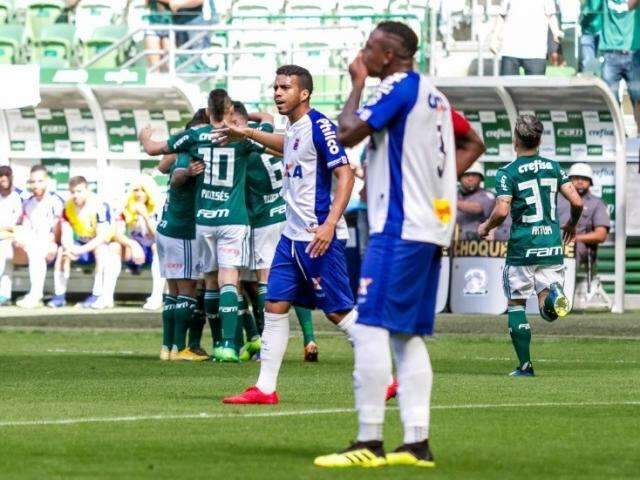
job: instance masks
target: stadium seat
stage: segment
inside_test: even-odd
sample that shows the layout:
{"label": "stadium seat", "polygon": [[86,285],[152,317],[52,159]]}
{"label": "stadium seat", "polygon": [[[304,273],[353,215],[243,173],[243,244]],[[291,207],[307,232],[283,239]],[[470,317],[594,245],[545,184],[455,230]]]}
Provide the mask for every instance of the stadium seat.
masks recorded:
{"label": "stadium seat", "polygon": [[107,26],[113,23],[116,13],[115,6],[111,0],[81,0],[77,6],[75,12],[76,35],[79,40],[84,41],[89,40],[94,32],[97,28]]}
{"label": "stadium seat", "polygon": [[261,93],[273,80],[275,71],[278,65],[277,40],[263,35],[255,35],[253,39],[246,37],[240,42],[239,49],[255,49],[255,52],[247,52],[239,54],[234,60],[230,68],[229,91],[232,98],[248,102],[261,101]]}
{"label": "stadium seat", "polygon": [[[83,43],[83,48],[82,52],[83,58],[83,63],[85,63],[107,48],[113,45],[126,36],[129,28],[125,25],[110,25],[96,28],[91,37]],[[120,48],[111,52],[90,66],[93,68],[112,68],[116,67],[121,63],[124,49]]]}
{"label": "stadium seat", "polygon": [[73,58],[74,48],[75,26],[68,24],[53,24],[43,28],[39,39],[34,42],[33,51],[33,57],[41,66],[61,68],[69,67]]}
{"label": "stadium seat", "polygon": [[27,4],[26,15],[26,20],[25,24],[28,30],[30,37],[34,40],[39,39],[44,28],[55,23],[65,7],[65,0],[32,0]]}
{"label": "stadium seat", "polygon": [[[336,1],[315,2],[311,0],[289,0],[285,6],[286,23],[290,25],[304,26],[305,25],[320,25],[327,22],[320,16],[328,16],[334,13]],[[317,16],[317,18],[305,18],[305,16]]]}
{"label": "stadium seat", "polygon": [[13,15],[13,4],[12,0],[0,0],[0,24],[4,24],[9,22]]}
{"label": "stadium seat", "polygon": [[22,60],[23,52],[22,48],[25,34],[25,28],[21,25],[0,25],[0,64],[11,64],[18,63]]}

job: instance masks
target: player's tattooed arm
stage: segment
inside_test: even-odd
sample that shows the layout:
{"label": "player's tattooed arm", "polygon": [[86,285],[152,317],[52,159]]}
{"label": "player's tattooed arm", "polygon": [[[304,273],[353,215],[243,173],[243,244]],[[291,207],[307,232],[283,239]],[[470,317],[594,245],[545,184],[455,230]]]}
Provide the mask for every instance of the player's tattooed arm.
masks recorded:
{"label": "player's tattooed arm", "polygon": [[151,139],[153,132],[150,126],[146,125],[140,132],[138,138],[144,149],[147,154],[152,156],[163,155],[167,154],[172,153],[168,146],[167,141],[155,141]]}
{"label": "player's tattooed arm", "polygon": [[508,196],[500,196],[497,197],[495,206],[489,218],[478,227],[478,235],[484,239],[488,239],[492,231],[503,223],[510,213],[512,200],[512,197]]}
{"label": "player's tattooed arm", "polygon": [[567,182],[560,186],[561,194],[567,199],[570,205],[570,218],[566,224],[562,227],[563,233],[563,241],[566,243],[570,243],[575,240],[576,232],[576,227],[577,225],[583,210],[583,203],[582,199],[571,182]]}
{"label": "player's tattooed arm", "polygon": [[203,162],[199,160],[192,160],[188,168],[177,168],[173,173],[171,177],[170,186],[174,188],[178,188],[182,186],[186,183],[189,178],[195,177],[199,175],[204,172],[205,166]]}
{"label": "player's tattooed arm", "polygon": [[352,82],[352,89],[340,115],[338,117],[338,140],[346,147],[353,147],[373,133],[373,130],[368,123],[360,119],[357,113],[359,108],[366,79],[368,75],[368,71],[362,59],[361,52],[348,67]]}
{"label": "player's tattooed arm", "polygon": [[337,224],[341,218],[349,202],[355,181],[354,173],[350,165],[343,165],[334,169],[334,174],[337,179],[337,186],[328,216],[323,224],[309,231],[315,234],[314,238],[308,245],[306,250],[312,259],[323,255],[329,247],[334,237]]}
{"label": "player's tattooed arm", "polygon": [[456,145],[456,169],[458,178],[482,155],[486,152],[486,147],[483,141],[472,127],[471,127],[465,135],[456,135],[455,141]]}

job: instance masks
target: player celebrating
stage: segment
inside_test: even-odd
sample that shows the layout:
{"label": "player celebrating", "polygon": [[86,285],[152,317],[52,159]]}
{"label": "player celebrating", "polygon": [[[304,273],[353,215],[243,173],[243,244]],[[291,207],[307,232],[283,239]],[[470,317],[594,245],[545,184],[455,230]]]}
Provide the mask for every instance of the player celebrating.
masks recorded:
{"label": "player celebrating", "polygon": [[[339,140],[351,147],[370,136],[366,178],[368,214],[371,234],[362,268],[358,301],[359,316],[353,334],[355,355],[354,386],[359,425],[357,441],[342,452],[316,458],[315,465],[324,467],[375,466],[400,464],[431,467],[435,464],[429,446],[429,413],[432,372],[428,352],[421,336],[432,334],[442,247],[450,244],[455,223],[456,175],[465,171],[484,151],[484,146],[465,120],[456,115],[460,133],[455,136],[452,110],[448,101],[426,76],[413,71],[413,59],[418,47],[418,37],[408,26],[398,22],[381,22],[371,34],[365,46],[351,66],[352,91],[339,119]],[[394,452],[385,456],[382,439],[387,381],[392,371],[390,339],[397,364],[399,407],[404,430],[404,444]],[[369,103],[358,109],[367,76],[380,78],[382,82]]]}
{"label": "player celebrating", "polygon": [[[286,224],[272,263],[268,281],[264,330],[262,335],[261,366],[257,384],[239,395],[225,398],[223,402],[233,404],[276,404],[279,400],[276,391],[277,376],[286,350],[289,334],[289,311],[292,304],[313,308],[317,306],[322,309],[330,320],[349,336],[357,316],[349,286],[344,245],[336,237],[336,228],[350,197],[354,182],[354,176],[343,148],[338,141],[334,125],[323,115],[309,106],[314,84],[310,73],[302,67],[288,64],[277,69],[274,87],[274,100],[279,113],[288,117],[285,135],[264,132],[249,128],[228,127],[229,138],[249,138],[276,152],[284,152],[284,173],[282,193],[286,203]],[[332,174],[338,178],[334,201],[330,198]]]}
{"label": "player celebrating", "polygon": [[[538,297],[540,313],[545,320],[552,321],[569,313],[570,304],[562,289],[564,281],[563,240],[568,243],[574,240],[576,228],[583,209],[583,202],[569,178],[557,162],[539,156],[538,151],[543,131],[543,125],[534,115],[521,115],[517,120],[514,133],[514,145],[517,157],[514,161],[499,169],[496,175],[496,205],[489,219],[478,227],[478,233],[483,238],[502,223],[510,212],[513,221],[510,232],[504,276],[504,288],[508,301],[508,322],[511,339],[520,364],[510,375],[515,376],[534,376],[530,353],[531,330],[525,314],[526,301],[535,292]],[[565,235],[561,235],[556,207],[558,189],[571,205],[571,217],[563,227]]]}
{"label": "player celebrating", "polygon": [[83,265],[95,264],[94,283],[91,295],[78,305],[84,308],[91,308],[103,292],[105,266],[109,252],[108,243],[113,234],[110,211],[108,205],[100,201],[88,188],[88,182],[84,176],[76,176],[69,179],[69,187],[70,197],[65,204],[62,216],[61,231],[61,244],[54,267],[54,296],[46,305],[53,308],[59,308],[66,305],[66,294],[70,271],[71,260]]}
{"label": "player celebrating", "polygon": [[256,147],[249,141],[233,142],[223,147],[215,142],[215,134],[212,127],[222,127],[231,121],[233,106],[226,90],[217,89],[210,92],[208,108],[211,124],[201,128],[190,129],[175,135],[165,142],[156,142],[150,139],[151,132],[148,128],[141,132],[140,139],[147,153],[154,155],[162,153],[184,152],[195,158],[204,160],[205,170],[198,178],[198,186],[196,194],[196,224],[200,255],[206,282],[205,309],[209,318],[214,322],[219,311],[220,324],[212,323],[212,332],[214,339],[214,359],[225,362],[235,362],[239,361],[236,340],[236,330],[238,323],[238,289],[239,269],[246,266],[249,228],[245,197],[246,157]]}
{"label": "player celebrating", "polygon": [[[264,310],[269,272],[286,219],[286,204],[281,194],[283,177],[283,166],[280,158],[257,151],[250,154],[247,169],[247,182],[246,191],[247,206],[251,228],[251,261],[250,269],[255,272],[258,283],[253,307],[259,332],[262,333],[264,325]],[[302,307],[294,306],[303,333],[304,353],[305,361],[318,361],[318,349],[314,337],[311,311]],[[237,127],[244,128],[248,126],[249,121],[258,122],[261,129],[267,132],[273,132],[274,116],[262,112],[249,114],[242,102],[234,102],[233,124]],[[260,350],[259,336],[257,341],[248,341],[241,354],[241,360],[248,360]]]}

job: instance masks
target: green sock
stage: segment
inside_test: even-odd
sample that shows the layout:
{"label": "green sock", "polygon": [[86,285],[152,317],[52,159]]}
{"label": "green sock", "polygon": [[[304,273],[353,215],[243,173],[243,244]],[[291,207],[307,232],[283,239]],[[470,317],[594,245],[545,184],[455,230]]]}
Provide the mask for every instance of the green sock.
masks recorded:
{"label": "green sock", "polygon": [[203,304],[204,299],[198,299],[198,304],[195,309],[193,313],[192,320],[188,330],[189,334],[189,339],[188,343],[190,348],[201,348],[201,342],[204,326],[206,322],[206,317]]}
{"label": "green sock", "polygon": [[242,320],[242,324],[246,335],[247,341],[251,341],[255,340],[260,337],[257,327],[256,322],[248,305],[247,297],[243,295],[239,297],[239,315]]}
{"label": "green sock", "polygon": [[213,349],[214,348],[218,347],[222,339],[221,328],[219,317],[219,308],[220,294],[219,290],[206,290],[204,298],[204,307],[207,321],[208,320],[211,331]]}
{"label": "green sock", "polygon": [[176,297],[164,293],[163,298],[162,325],[163,323],[163,347],[171,348],[173,344],[174,328],[174,308],[176,301]]}
{"label": "green sock", "polygon": [[294,307],[301,329],[302,329],[304,346],[306,346],[309,342],[314,341],[315,343],[315,338],[313,325],[312,318],[312,314],[311,310],[301,307]]}
{"label": "green sock", "polygon": [[238,295],[236,285],[223,285],[220,291],[220,297],[219,312],[220,322],[222,326],[222,346],[226,348],[233,348],[237,349],[236,342],[236,330],[238,326]]}
{"label": "green sock", "polygon": [[264,314],[266,299],[267,288],[267,284],[263,283],[259,283],[257,290],[257,296],[256,301],[254,305],[254,314],[257,328],[261,336],[264,328]]}
{"label": "green sock", "polygon": [[186,349],[186,341],[187,327],[191,324],[194,310],[198,301],[195,298],[182,295],[178,295],[175,307],[175,315],[174,344],[179,351]]}
{"label": "green sock", "polygon": [[530,326],[527,320],[524,306],[510,306],[508,310],[508,319],[509,331],[512,341],[515,350],[521,367],[526,362],[530,362],[530,351],[531,333]]}

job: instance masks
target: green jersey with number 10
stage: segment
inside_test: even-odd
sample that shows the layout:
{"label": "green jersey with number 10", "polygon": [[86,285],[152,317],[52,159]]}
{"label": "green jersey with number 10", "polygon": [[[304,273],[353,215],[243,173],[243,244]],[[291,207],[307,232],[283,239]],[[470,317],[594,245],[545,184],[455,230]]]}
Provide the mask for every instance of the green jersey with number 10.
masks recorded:
{"label": "green jersey with number 10", "polygon": [[557,162],[535,155],[520,157],[497,171],[496,178],[496,197],[507,196],[512,197],[511,214],[513,220],[508,244],[506,264],[515,266],[530,265],[554,265],[563,263],[563,252],[562,237],[556,209],[558,192],[561,186],[570,180]]}
{"label": "green jersey with number 10", "polygon": [[248,225],[249,221],[245,198],[245,186],[248,157],[257,147],[250,141],[233,142],[221,147],[212,141],[213,127],[209,126],[189,129],[173,136],[168,141],[169,150],[177,152],[188,152],[192,157],[202,160],[205,165],[205,172],[197,177],[196,204],[196,224],[206,226],[235,225]]}

